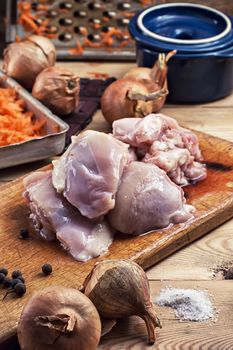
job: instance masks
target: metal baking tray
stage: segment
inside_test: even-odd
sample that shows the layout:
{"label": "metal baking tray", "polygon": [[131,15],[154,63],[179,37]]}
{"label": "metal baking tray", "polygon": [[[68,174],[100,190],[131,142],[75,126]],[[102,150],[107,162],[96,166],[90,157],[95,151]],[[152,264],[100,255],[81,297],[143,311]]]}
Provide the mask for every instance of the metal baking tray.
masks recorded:
{"label": "metal baking tray", "polygon": [[0,87],[9,87],[14,88],[17,92],[19,97],[25,101],[26,105],[26,110],[32,111],[35,117],[40,119],[42,118],[46,120],[45,127],[46,135],[26,141],[6,146],[0,146],[0,169],[44,159],[60,154],[64,150],[66,133],[69,128],[68,124],[56,116],[48,109],[38,101],[34,97],[11,78],[7,78],[5,74],[0,69]]}

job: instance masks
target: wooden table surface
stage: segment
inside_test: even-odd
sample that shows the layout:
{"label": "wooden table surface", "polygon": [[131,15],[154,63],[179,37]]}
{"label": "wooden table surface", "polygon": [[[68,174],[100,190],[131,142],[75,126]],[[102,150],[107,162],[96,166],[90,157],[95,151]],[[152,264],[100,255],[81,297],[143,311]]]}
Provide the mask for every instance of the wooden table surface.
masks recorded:
{"label": "wooden table surface", "polygon": [[[152,346],[145,345],[147,340],[145,327],[143,321],[136,317],[118,323],[114,330],[102,339],[98,349],[107,350],[116,350],[120,349],[131,350],[141,349],[178,350],[222,350],[233,349],[233,281],[225,280],[218,274],[214,278],[214,271],[224,265],[233,265],[233,219],[232,219],[189,246],[176,253],[147,271],[150,282],[152,300],[158,295],[161,288],[168,286],[183,288],[190,288],[207,289],[210,295],[217,312],[217,321],[195,322],[181,322],[176,319],[171,309],[156,307],[163,326],[159,331],[156,344]],[[162,112],[177,119],[180,124],[228,140],[233,142],[233,95],[213,103],[198,105],[165,105]],[[82,77],[91,77],[93,72],[106,73],[111,76],[120,77],[131,67],[136,65],[132,63],[100,63],[68,62],[59,64],[72,70]],[[34,163],[0,171],[0,184],[5,183],[21,175],[40,167],[50,160]],[[100,112],[97,112],[88,128],[100,130],[105,130],[107,125]]]}

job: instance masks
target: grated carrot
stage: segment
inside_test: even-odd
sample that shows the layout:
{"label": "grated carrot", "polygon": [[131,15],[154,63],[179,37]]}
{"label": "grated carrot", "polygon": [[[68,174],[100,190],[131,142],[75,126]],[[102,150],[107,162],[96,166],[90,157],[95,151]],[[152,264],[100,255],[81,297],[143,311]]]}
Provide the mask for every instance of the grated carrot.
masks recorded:
{"label": "grated carrot", "polygon": [[31,29],[32,29],[33,32],[37,34],[40,34],[41,31],[39,27],[34,21],[28,14],[22,14],[19,19],[19,23],[28,27]]}
{"label": "grated carrot", "polygon": [[18,1],[18,13],[19,11],[18,19],[18,23],[22,25],[26,30],[27,31],[29,31],[38,35],[44,35],[49,23],[48,19],[44,20],[39,26],[36,22],[36,18],[37,19],[39,15],[42,15],[50,8],[46,5],[42,4],[38,6],[38,12],[34,14],[33,14],[32,10],[32,6],[31,2],[22,1]]}
{"label": "grated carrot", "polygon": [[93,23],[92,25],[93,29],[100,29],[101,27],[102,26],[98,23]]}
{"label": "grated carrot", "polygon": [[17,97],[17,94],[15,90],[11,88],[0,88],[0,146],[4,146],[28,140],[37,137],[41,136],[45,134],[43,128],[45,124],[45,120],[34,120],[33,112],[29,111],[25,111],[25,102]]}
{"label": "grated carrot", "polygon": [[93,77],[99,79],[97,78],[101,78],[105,79],[109,78],[109,74],[108,73],[94,72],[88,72],[88,75],[93,76]]}
{"label": "grated carrot", "polygon": [[140,0],[140,4],[143,6],[148,6],[153,4],[153,1],[151,0]]}
{"label": "grated carrot", "polygon": [[82,55],[83,53],[83,48],[79,41],[77,41],[76,46],[75,48],[69,49],[69,53],[72,55],[78,54],[76,55]]}

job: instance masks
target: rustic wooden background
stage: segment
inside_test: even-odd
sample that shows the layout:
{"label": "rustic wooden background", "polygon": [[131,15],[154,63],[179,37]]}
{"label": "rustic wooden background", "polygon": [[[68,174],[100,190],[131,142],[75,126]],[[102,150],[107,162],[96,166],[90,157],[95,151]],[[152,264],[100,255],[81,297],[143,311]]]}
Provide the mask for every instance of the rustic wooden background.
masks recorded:
{"label": "rustic wooden background", "polygon": [[159,3],[171,3],[175,2],[194,3],[201,4],[215,8],[226,13],[230,15],[233,15],[233,1],[231,0],[184,0],[186,1],[178,0],[158,0],[153,2],[156,4]]}

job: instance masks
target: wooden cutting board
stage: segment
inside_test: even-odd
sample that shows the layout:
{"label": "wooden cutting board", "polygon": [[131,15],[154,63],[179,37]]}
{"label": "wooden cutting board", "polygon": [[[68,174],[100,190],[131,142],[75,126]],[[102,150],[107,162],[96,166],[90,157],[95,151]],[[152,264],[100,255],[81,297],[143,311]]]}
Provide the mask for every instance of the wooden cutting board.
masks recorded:
{"label": "wooden cutting board", "polygon": [[[28,209],[22,197],[23,188],[22,177],[0,188],[0,265],[7,267],[10,272],[18,268],[22,271],[27,283],[27,294],[21,299],[9,294],[4,301],[0,301],[0,349],[3,349],[5,341],[14,335],[16,331],[17,321],[23,307],[34,291],[49,285],[59,285],[79,287],[95,263],[100,260],[114,258],[130,258],[136,261],[144,268],[148,268],[184,246],[195,240],[227,220],[233,216],[233,143],[198,132],[196,132],[199,138],[200,145],[208,168],[208,174],[207,179],[197,184],[186,187],[185,191],[187,202],[194,205],[197,209],[195,219],[187,224],[180,224],[164,230],[137,237],[118,235],[106,255],[102,257],[85,263],[77,262],[73,259],[56,243],[48,243],[36,237],[28,221]],[[41,266],[47,262],[53,265],[53,274],[44,278],[41,272]],[[30,228],[31,237],[28,241],[19,239],[19,231],[23,228]],[[0,300],[4,295],[6,291],[0,288]]]}

